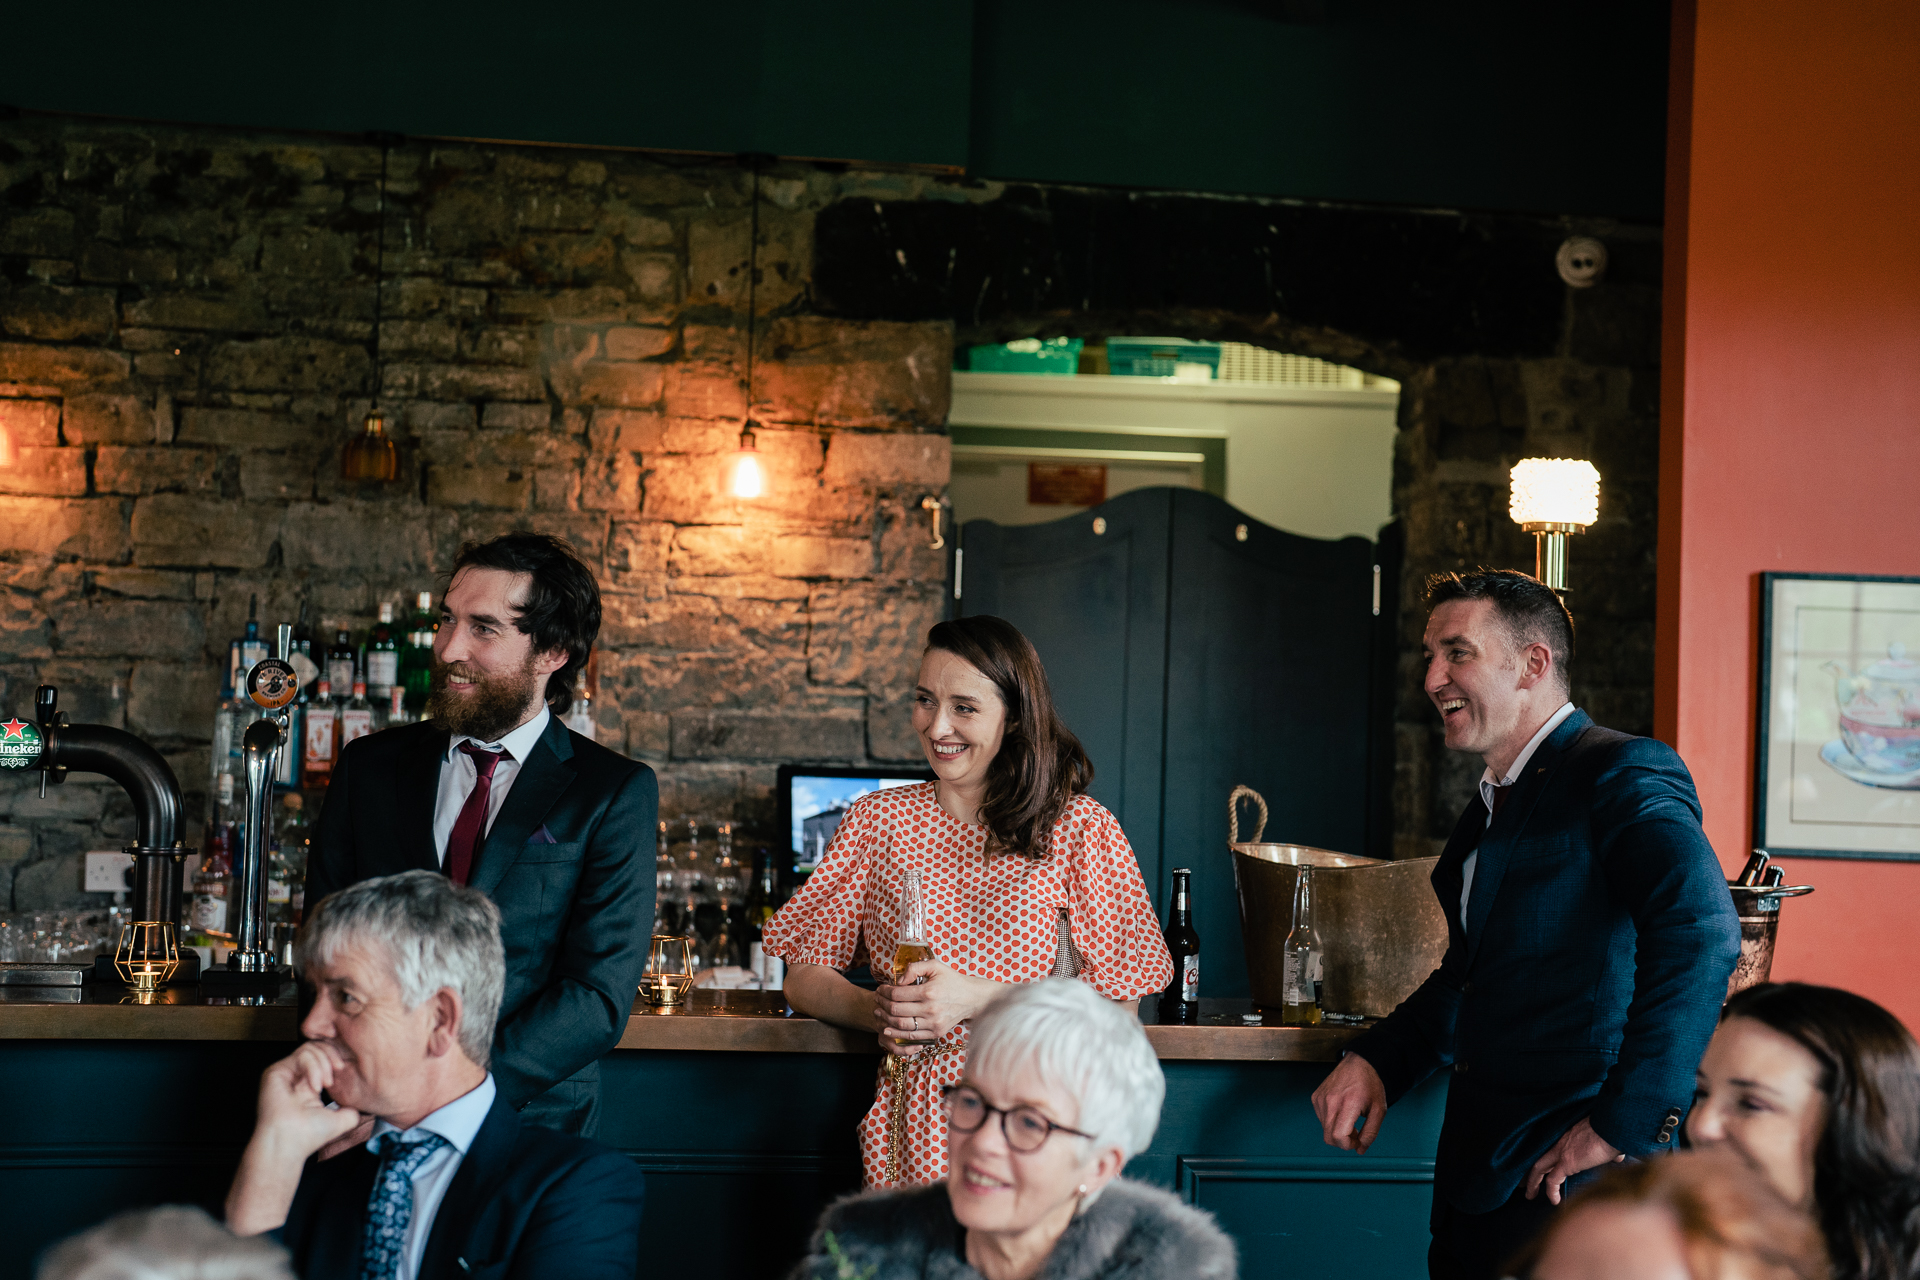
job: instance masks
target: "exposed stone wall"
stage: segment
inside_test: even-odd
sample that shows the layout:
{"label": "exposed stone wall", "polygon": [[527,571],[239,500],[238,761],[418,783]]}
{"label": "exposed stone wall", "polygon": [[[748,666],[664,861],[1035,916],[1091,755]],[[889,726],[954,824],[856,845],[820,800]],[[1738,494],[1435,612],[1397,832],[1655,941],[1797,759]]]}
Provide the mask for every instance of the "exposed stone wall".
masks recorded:
{"label": "exposed stone wall", "polygon": [[[73,720],[123,725],[163,749],[187,791],[192,839],[205,808],[207,742],[226,650],[256,592],[266,623],[290,620],[307,597],[320,624],[364,625],[380,602],[439,587],[460,542],[526,526],[566,535],[598,573],[607,606],[598,663],[600,738],[660,768],[665,810],[744,803],[762,821],[776,763],[794,758],[865,763],[917,758],[904,709],[921,638],[942,607],[943,554],[929,549],[919,499],[946,487],[950,323],[824,319],[809,302],[815,210],[877,184],[896,194],[920,180],[781,165],[759,179],[759,283],[749,288],[754,178],[740,167],[597,152],[403,143],[389,154],[383,212],[380,148],[317,138],[29,118],[0,124],[0,414],[19,455],[0,475],[0,706],[28,714],[36,682],[56,683]],[[31,775],[0,783],[0,908],[53,906],[77,898],[80,851],[123,844],[132,830],[127,802],[114,785],[78,777],[40,801]],[[401,478],[390,486],[342,481],[338,453],[368,408],[378,307],[380,402],[400,449]],[[720,467],[750,409],[772,474],[772,495],[753,504],[720,499]],[[749,298],[760,319],[751,388],[746,381]]]}

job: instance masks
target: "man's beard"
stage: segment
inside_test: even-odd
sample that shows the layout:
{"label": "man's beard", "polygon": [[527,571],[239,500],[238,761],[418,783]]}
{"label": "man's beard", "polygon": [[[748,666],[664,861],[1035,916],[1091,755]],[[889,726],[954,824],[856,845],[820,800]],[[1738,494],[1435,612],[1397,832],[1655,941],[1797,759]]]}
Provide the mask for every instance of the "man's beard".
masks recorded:
{"label": "man's beard", "polygon": [[[486,743],[494,742],[528,718],[528,708],[536,703],[536,692],[546,679],[534,671],[534,655],[530,654],[527,663],[517,672],[498,675],[483,674],[463,665],[432,662],[431,690],[426,709],[427,717],[456,735],[464,735]],[[475,681],[473,688],[463,695],[453,695],[446,689],[450,674]]]}

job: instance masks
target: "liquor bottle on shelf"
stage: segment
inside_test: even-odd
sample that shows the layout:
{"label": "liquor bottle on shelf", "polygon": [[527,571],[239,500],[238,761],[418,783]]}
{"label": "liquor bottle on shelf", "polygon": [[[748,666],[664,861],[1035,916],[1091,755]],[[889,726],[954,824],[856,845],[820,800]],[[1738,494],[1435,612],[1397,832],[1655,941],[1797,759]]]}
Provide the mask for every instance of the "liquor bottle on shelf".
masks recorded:
{"label": "liquor bottle on shelf", "polygon": [[268,918],[270,923],[299,923],[304,904],[304,881],[310,844],[310,827],[304,807],[304,798],[297,792],[290,792],[281,798],[279,811],[274,820],[274,841],[267,874],[268,898]]}
{"label": "liquor bottle on shelf", "polygon": [[367,687],[365,681],[355,680],[352,684],[352,697],[338,712],[339,727],[338,746],[343,749],[348,743],[373,733],[373,708],[367,697]]}
{"label": "liquor bottle on shelf", "polygon": [[423,712],[431,690],[432,648],[437,622],[432,606],[432,593],[420,591],[415,598],[415,608],[409,620],[406,641],[399,654],[399,679],[406,689],[407,708],[417,715]]}
{"label": "liquor bottle on shelf", "polygon": [[310,701],[314,693],[314,686],[322,671],[313,656],[313,636],[309,621],[310,602],[303,598],[291,635],[289,661],[301,683],[301,702]]}
{"label": "liquor bottle on shelf", "polygon": [[[242,681],[251,668],[269,654],[268,645],[261,636],[258,618],[258,598],[257,593],[250,596],[249,613],[240,647],[240,668],[239,675]],[[244,692],[243,686],[236,684],[236,691]]]}
{"label": "liquor bottle on shelf", "polygon": [[309,790],[324,789],[329,781],[337,749],[336,709],[331,698],[330,680],[323,676],[318,682],[315,699],[307,709],[303,753],[302,787]]}
{"label": "liquor bottle on shelf", "polygon": [[233,854],[237,851],[239,838],[239,810],[245,802],[235,803],[231,774],[224,774],[216,792],[214,816],[206,831],[203,857],[191,874],[189,909],[190,936],[196,945],[211,945],[229,940],[228,907]]}
{"label": "liquor bottle on shelf", "polygon": [[389,691],[385,705],[376,707],[375,731],[401,726],[415,722],[418,718],[405,705],[405,689],[401,684],[395,684]]}
{"label": "liquor bottle on shelf", "polygon": [[1282,1023],[1286,1025],[1315,1025],[1321,1021],[1321,1010],[1315,981],[1319,960],[1319,949],[1312,922],[1311,867],[1301,866],[1297,870],[1291,929],[1283,944],[1282,1004]]}
{"label": "liquor bottle on shelf", "polygon": [[336,702],[345,702],[354,679],[356,670],[356,655],[350,639],[350,633],[345,629],[337,629],[334,643],[327,651],[326,674]]}
{"label": "liquor bottle on shelf", "polygon": [[1199,1008],[1200,939],[1191,922],[1191,869],[1179,868],[1172,872],[1173,891],[1164,937],[1174,968],[1173,978],[1161,996],[1159,1013],[1161,1021],[1172,1024],[1197,1024]]}
{"label": "liquor bottle on shelf", "polygon": [[377,704],[384,704],[389,700],[391,690],[398,682],[399,647],[394,622],[394,605],[390,602],[381,602],[378,609],[378,620],[369,638],[364,671],[370,699]]}

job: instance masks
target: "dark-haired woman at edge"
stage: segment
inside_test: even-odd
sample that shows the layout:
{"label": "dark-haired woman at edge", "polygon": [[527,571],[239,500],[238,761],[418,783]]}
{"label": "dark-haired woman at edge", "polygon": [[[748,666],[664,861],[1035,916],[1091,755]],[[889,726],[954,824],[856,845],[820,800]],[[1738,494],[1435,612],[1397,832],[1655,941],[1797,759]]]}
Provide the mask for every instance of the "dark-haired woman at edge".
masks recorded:
{"label": "dark-haired woman at edge", "polygon": [[[796,1011],[877,1034],[889,1057],[879,1077],[875,1102],[860,1128],[867,1185],[928,1182],[946,1175],[946,1132],[939,1091],[961,1079],[970,1020],[1010,987],[1054,975],[1076,976],[1110,999],[1126,1002],[1166,987],[1173,970],[1133,852],[1113,815],[1084,793],[1093,771],[1083,749],[1054,712],[1044,670],[1029,640],[1003,619],[975,616],[933,626],[919,676],[912,722],[937,781],[871,793],[850,806],[818,867],[800,892],[765,926],[766,949],[790,963],[785,992]],[[921,873],[933,959],[916,963],[892,986],[889,964],[899,935],[898,899],[909,869]],[[882,986],[875,993],[858,988],[842,974],[863,947]]]}
{"label": "dark-haired woman at edge", "polygon": [[1788,1200],[1810,1210],[1823,1228],[1835,1280],[1920,1280],[1920,1046],[1897,1018],[1874,1002],[1844,990],[1798,983],[1753,986],[1732,996],[1698,1069],[1696,1099],[1685,1132],[1692,1146],[1729,1148],[1762,1174]]}

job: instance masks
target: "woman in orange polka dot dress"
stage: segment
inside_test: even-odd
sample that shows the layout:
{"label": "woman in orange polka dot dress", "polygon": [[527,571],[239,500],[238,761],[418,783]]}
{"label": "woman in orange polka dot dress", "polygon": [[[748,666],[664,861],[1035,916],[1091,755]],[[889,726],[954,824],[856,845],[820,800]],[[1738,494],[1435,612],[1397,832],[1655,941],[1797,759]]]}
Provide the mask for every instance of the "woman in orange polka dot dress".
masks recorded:
{"label": "woman in orange polka dot dress", "polygon": [[[939,1090],[961,1079],[970,1019],[1010,987],[1058,974],[1076,976],[1110,999],[1127,1002],[1167,987],[1173,969],[1133,852],[1113,815],[1084,793],[1093,770],[1080,744],[1057,718],[1037,652],[1016,627],[998,618],[973,616],[932,627],[920,672],[913,722],[937,781],[874,792],[853,802],[808,883],[764,927],[766,950],[787,960],[786,994],[796,1010],[838,1024],[876,1032],[887,1055],[860,1135],[866,1182],[872,1186],[933,1181],[946,1177],[946,1130]],[[900,897],[909,870],[920,872],[932,960],[914,963],[894,986],[890,966],[900,934]],[[843,973],[864,952],[882,985],[874,993],[851,984]]]}

